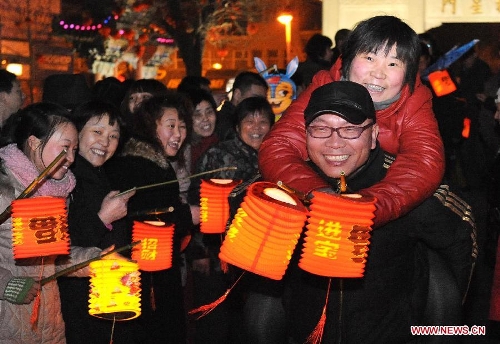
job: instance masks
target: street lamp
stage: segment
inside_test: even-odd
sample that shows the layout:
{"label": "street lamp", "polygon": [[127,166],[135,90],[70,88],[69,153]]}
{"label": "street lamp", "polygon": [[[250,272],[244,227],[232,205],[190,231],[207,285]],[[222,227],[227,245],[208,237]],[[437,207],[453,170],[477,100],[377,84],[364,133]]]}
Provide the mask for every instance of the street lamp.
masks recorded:
{"label": "street lamp", "polygon": [[284,12],[277,17],[277,19],[280,23],[285,25],[285,29],[286,49],[286,57],[285,66],[291,59],[291,23],[293,19],[293,18],[292,14],[288,12]]}
{"label": "street lamp", "polygon": [[23,65],[18,63],[8,63],[5,69],[10,72],[16,75],[17,76],[21,76],[23,72]]}

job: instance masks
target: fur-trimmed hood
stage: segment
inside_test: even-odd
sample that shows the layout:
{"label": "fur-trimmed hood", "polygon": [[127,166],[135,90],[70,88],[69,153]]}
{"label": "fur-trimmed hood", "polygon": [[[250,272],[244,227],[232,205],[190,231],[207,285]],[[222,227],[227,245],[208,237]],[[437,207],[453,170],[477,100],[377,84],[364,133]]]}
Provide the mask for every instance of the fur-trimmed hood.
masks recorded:
{"label": "fur-trimmed hood", "polygon": [[162,152],[158,152],[152,145],[146,142],[139,140],[135,138],[130,138],[126,143],[121,154],[123,156],[132,156],[141,157],[149,160],[155,163],[163,169],[167,169],[171,168],[167,155]]}

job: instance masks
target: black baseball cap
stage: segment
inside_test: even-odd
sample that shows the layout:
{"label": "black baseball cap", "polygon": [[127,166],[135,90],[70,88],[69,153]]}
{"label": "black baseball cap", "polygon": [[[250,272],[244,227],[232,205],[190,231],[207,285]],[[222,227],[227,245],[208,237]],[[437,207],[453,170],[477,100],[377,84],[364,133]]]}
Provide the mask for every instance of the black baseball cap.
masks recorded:
{"label": "black baseball cap", "polygon": [[304,112],[305,122],[306,126],[310,124],[314,119],[323,114],[331,113],[340,116],[350,123],[355,124],[361,124],[367,119],[371,119],[376,120],[373,102],[369,93],[365,87],[357,83],[349,81],[339,81],[326,84],[318,88],[313,91],[307,106]]}

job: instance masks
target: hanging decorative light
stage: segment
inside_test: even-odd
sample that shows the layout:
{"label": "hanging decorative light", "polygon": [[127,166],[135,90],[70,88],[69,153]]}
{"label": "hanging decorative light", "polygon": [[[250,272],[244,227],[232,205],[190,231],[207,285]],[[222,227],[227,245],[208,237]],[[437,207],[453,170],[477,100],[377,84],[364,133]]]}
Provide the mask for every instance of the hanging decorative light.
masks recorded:
{"label": "hanging decorative light", "polygon": [[132,232],[133,241],[141,241],[141,244],[136,246],[132,249],[132,259],[138,263],[140,270],[147,271],[156,271],[171,268],[172,264],[173,239],[174,231],[174,225],[167,225],[163,222],[159,221],[148,221],[142,222],[134,221],[133,226],[133,234]]}
{"label": "hanging decorative light", "polygon": [[140,301],[141,292],[139,267],[137,263],[124,260],[110,260],[102,259],[97,261],[90,263],[91,276],[90,281],[89,308],[89,314],[102,319],[123,321],[133,319],[137,317],[141,314]]}
{"label": "hanging decorative light", "polygon": [[217,234],[224,233],[229,216],[229,210],[228,196],[235,186],[241,183],[241,180],[220,179],[201,180],[200,201],[200,232],[207,234]]}
{"label": "hanging decorative light", "polygon": [[330,277],[363,277],[369,242],[371,227],[375,209],[375,198],[358,195],[335,195],[319,192],[313,192],[312,204],[311,204],[304,245],[301,257],[299,261],[299,268],[314,274]]}
{"label": "hanging decorative light", "polygon": [[66,202],[64,198],[43,196],[38,197],[19,199],[12,201],[12,227],[13,251],[15,259],[54,255],[69,254],[70,248],[67,221],[67,215]]}
{"label": "hanging decorative light", "polygon": [[231,224],[220,250],[219,259],[251,272],[276,280],[282,279],[299,238],[307,216],[307,210],[297,197],[278,188],[275,184],[267,182],[258,182],[252,184],[249,188],[243,202]]}

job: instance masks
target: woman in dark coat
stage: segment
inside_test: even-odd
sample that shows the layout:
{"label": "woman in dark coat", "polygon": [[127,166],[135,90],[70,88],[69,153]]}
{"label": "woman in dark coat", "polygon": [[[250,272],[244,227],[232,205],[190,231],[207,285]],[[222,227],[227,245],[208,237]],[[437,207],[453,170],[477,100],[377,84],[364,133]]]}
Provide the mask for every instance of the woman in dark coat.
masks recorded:
{"label": "woman in dark coat", "polygon": [[[127,201],[134,193],[114,197],[119,191],[112,191],[107,177],[102,165],[115,154],[120,138],[120,113],[113,105],[100,101],[90,101],[76,108],[71,115],[79,134],[79,150],[71,169],[77,180],[76,186],[70,195],[68,218],[70,236],[72,244],[84,247],[98,247],[102,249],[113,245],[117,248],[130,243],[130,230],[124,221],[117,221],[126,216],[127,210]],[[61,277],[58,281],[61,296],[62,312],[65,323],[67,340],[67,344],[88,343],[109,343],[112,331],[113,322],[95,318],[89,314],[89,278]],[[128,343],[130,327],[115,323],[113,338],[116,343]]]}
{"label": "woman in dark coat", "polygon": [[[185,118],[191,113],[192,109],[186,99],[176,94],[172,94],[165,97],[154,97],[144,102],[133,120],[132,136],[126,143],[120,156],[110,160],[106,167],[113,188],[123,190],[141,186],[167,182],[173,183],[148,189],[138,190],[135,196],[130,200],[128,208],[128,218],[132,226],[132,220],[158,220],[175,225],[172,268],[153,272],[141,271],[142,299],[141,297],[142,313],[137,320],[140,329],[137,333],[140,343],[186,343],[186,315],[184,309],[180,270],[180,242],[190,231],[191,227],[199,222],[199,207],[182,203],[179,196],[179,184],[176,180],[176,174],[169,161],[169,156],[175,156],[182,144],[186,134]],[[152,210],[165,209],[173,206],[173,211],[160,214],[156,210],[154,215],[147,214]]]}

